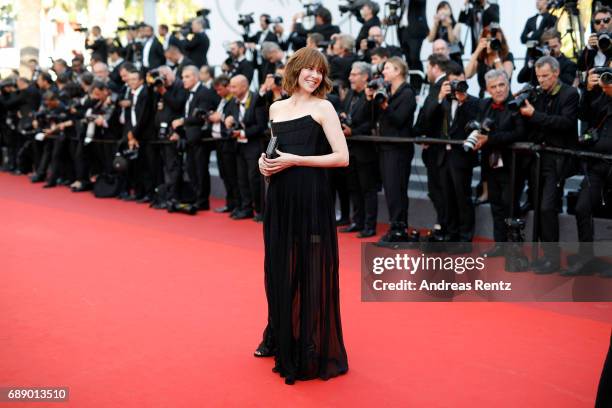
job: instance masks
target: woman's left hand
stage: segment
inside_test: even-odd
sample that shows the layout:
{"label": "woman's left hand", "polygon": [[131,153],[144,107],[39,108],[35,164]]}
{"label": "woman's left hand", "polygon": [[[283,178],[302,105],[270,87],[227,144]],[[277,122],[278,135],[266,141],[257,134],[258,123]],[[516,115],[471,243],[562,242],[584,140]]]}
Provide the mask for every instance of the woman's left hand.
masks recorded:
{"label": "woman's left hand", "polygon": [[273,159],[269,159],[264,157],[263,160],[265,166],[265,170],[270,174],[274,174],[279,172],[287,168],[297,165],[299,161],[299,156],[293,154],[281,152],[281,151],[277,149],[276,152],[279,156]]}

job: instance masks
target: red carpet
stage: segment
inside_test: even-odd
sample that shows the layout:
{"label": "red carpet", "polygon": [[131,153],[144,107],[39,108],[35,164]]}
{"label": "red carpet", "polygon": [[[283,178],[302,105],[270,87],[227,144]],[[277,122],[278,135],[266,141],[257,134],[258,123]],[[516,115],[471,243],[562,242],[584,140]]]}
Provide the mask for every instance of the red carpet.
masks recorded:
{"label": "red carpet", "polygon": [[149,209],[146,205],[94,198],[90,193],[72,194],[65,188],[45,190],[24,178],[1,173],[0,178],[0,386],[69,386],[69,404],[38,403],[0,404],[23,407],[187,407],[268,406],[315,407],[330,406],[517,407],[592,407],[610,335],[612,304],[360,303],[360,240],[341,234],[341,309],[350,369],[348,375],[325,382],[319,380],[286,385],[272,370],[272,360],[251,357],[265,323],[266,306],[263,285],[263,249],[261,225],[250,221],[232,221],[225,215],[206,212],[193,217]]}

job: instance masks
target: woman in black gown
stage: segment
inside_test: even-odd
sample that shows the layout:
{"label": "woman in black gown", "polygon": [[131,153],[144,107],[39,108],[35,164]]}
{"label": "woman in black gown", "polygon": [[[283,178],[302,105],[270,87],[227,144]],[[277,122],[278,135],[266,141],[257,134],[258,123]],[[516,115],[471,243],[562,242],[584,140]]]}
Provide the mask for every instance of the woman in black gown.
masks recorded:
{"label": "woman in black gown", "polygon": [[268,301],[268,326],[264,333],[264,340],[255,353],[256,357],[275,355],[275,366],[273,370],[284,377],[287,384],[293,384],[295,379],[304,380],[316,378],[326,379],[348,372],[348,362],[343,340],[339,307],[338,250],[333,196],[330,191],[327,168],[348,166],[348,150],[338,117],[331,103],[324,99],[332,86],[327,76],[328,66],[325,57],[317,50],[302,48],[293,55],[286,66],[283,86],[290,98],[271,104],[270,113],[273,134],[278,137],[278,158],[268,159],[263,154],[259,161],[261,174],[270,178],[264,216],[265,259],[264,263],[266,296]]}

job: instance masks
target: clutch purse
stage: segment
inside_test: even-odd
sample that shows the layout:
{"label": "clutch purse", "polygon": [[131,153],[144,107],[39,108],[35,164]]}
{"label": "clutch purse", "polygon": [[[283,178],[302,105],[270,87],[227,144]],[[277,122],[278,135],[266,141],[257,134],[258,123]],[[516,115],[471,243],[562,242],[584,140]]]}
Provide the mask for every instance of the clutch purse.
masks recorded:
{"label": "clutch purse", "polygon": [[276,152],[276,150],[278,146],[278,141],[277,137],[272,134],[269,142],[265,152],[266,156],[266,158],[271,159],[278,157],[278,155]]}

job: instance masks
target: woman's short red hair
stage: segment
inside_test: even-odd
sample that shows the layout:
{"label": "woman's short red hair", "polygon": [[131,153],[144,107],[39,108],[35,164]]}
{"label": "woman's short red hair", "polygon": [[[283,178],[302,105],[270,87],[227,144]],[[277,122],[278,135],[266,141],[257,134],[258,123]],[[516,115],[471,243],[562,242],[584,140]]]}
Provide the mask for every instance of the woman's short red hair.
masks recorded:
{"label": "woman's short red hair", "polygon": [[313,95],[323,99],[326,94],[330,92],[332,88],[332,83],[328,76],[329,68],[328,62],[323,53],[316,49],[303,47],[294,53],[287,63],[285,70],[282,87],[290,96],[299,86],[298,81],[301,70],[305,68],[311,68],[318,69],[322,74],[322,81],[313,93]]}

